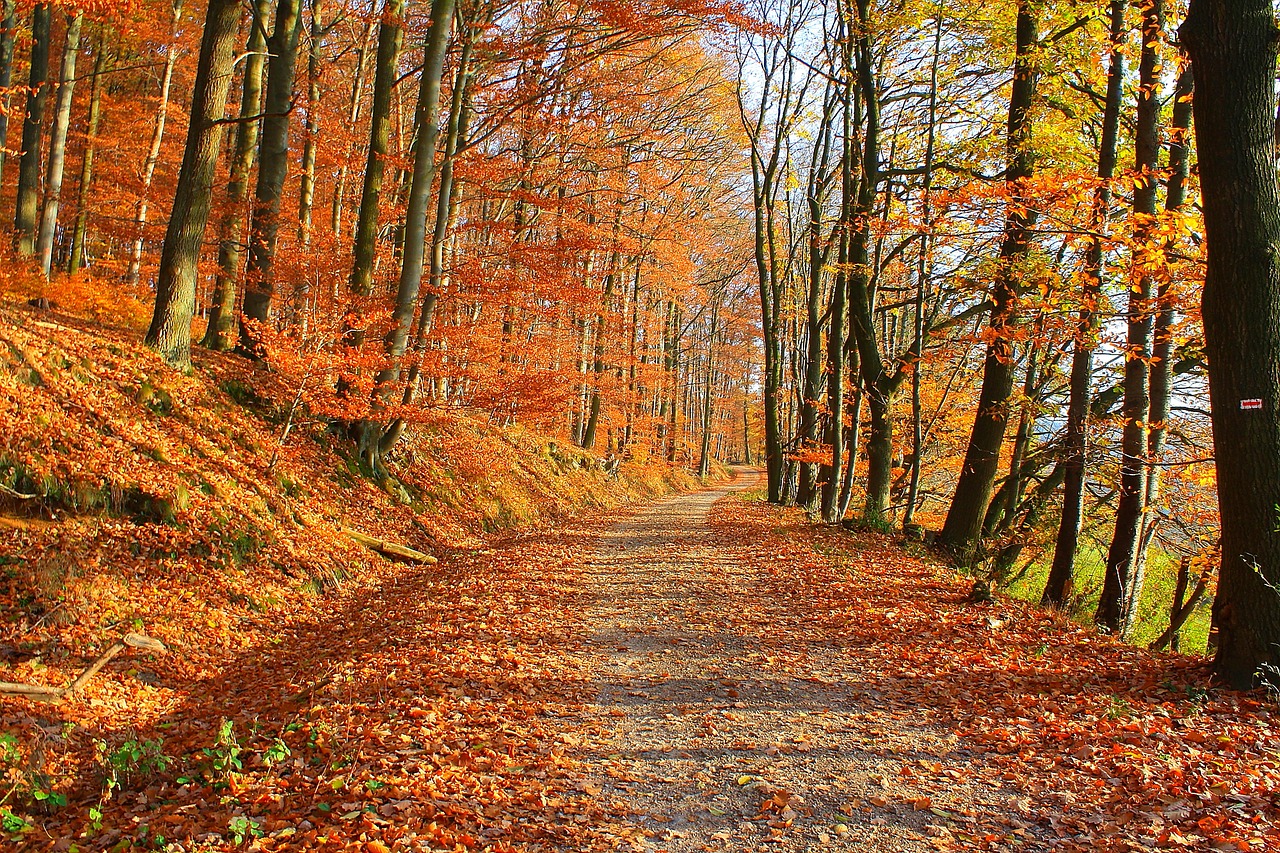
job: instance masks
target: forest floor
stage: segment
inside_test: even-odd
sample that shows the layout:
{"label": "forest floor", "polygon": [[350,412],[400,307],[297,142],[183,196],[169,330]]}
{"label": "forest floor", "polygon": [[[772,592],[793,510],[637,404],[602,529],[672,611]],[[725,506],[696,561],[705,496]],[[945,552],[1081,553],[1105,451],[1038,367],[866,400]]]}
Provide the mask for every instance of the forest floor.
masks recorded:
{"label": "forest floor", "polygon": [[[751,499],[756,473],[742,471],[732,484],[624,510],[597,512],[448,554],[434,567],[407,567],[373,585],[353,583],[330,594],[326,609],[252,626],[252,641],[193,680],[153,662],[145,673],[166,707],[123,743],[105,737],[98,778],[88,770],[61,788],[69,802],[10,836],[26,849],[308,850],[677,851],[717,850],[1275,850],[1280,843],[1279,774],[1274,708],[1260,697],[1204,690],[1205,669],[1191,659],[1136,650],[1014,601],[970,605],[966,578],[902,550],[886,537],[814,527],[801,515]],[[88,701],[127,719],[117,687],[89,690]],[[57,725],[44,722],[50,750],[58,744]],[[120,667],[107,683],[140,675]]]}
{"label": "forest floor", "polygon": [[[0,680],[62,687],[126,632],[163,640],[166,653],[132,649],[117,656],[74,698],[55,704],[0,697],[0,848],[29,850],[505,851],[1010,850],[1280,849],[1280,742],[1274,700],[1209,688],[1201,660],[1132,648],[1017,600],[970,604],[971,580],[879,533],[824,527],[759,500],[758,473],[740,470],[731,484],[623,507],[694,483],[664,465],[628,464],[617,481],[604,475],[595,457],[536,434],[453,417],[419,427],[396,466],[398,488],[379,488],[350,461],[323,424],[308,424],[285,443],[281,377],[236,358],[202,354],[191,377],[168,372],[131,332],[52,313],[0,307],[0,517]],[[351,541],[352,527],[437,555],[432,565],[395,563]]]}

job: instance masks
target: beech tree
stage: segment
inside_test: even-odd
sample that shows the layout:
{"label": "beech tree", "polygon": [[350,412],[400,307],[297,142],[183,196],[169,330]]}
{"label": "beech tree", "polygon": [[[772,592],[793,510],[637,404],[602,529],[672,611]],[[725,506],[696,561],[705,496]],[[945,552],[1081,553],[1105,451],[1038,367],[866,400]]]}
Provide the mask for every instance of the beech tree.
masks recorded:
{"label": "beech tree", "polygon": [[38,4],[32,11],[32,35],[26,104],[22,134],[22,142],[15,216],[18,254],[29,257],[34,254],[39,215],[40,199],[39,187],[43,126],[48,96],[47,82],[52,32],[52,19],[50,5]]}
{"label": "beech tree", "polygon": [[1280,430],[1276,430],[1276,414],[1280,409],[1280,261],[1274,248],[1280,241],[1280,196],[1275,167],[1276,63],[1279,32],[1270,0],[1193,0],[1179,35],[1193,63],[1196,91],[1193,103],[1208,253],[1202,308],[1209,377],[1221,528],[1221,572],[1212,612],[1218,638],[1214,664],[1218,676],[1236,687],[1249,688],[1261,682],[1280,686],[1280,460]]}
{"label": "beech tree", "polygon": [[153,315],[145,343],[158,351],[168,364],[182,370],[190,369],[191,324],[194,312],[200,252],[212,202],[214,178],[220,146],[226,100],[231,85],[234,39],[241,6],[234,0],[210,0],[204,26],[185,148],[175,198],[161,256]]}
{"label": "beech tree", "polygon": [[955,493],[939,541],[967,559],[977,546],[993,489],[1008,420],[1008,401],[1013,389],[1015,370],[1011,337],[1018,320],[1019,279],[1030,252],[1033,227],[1037,216],[1035,204],[1027,193],[1027,183],[1034,171],[1034,153],[1030,145],[1037,77],[1038,24],[1032,0],[1018,0],[1013,84],[1010,98],[1006,139],[1008,162],[1004,177],[1009,197],[1004,237],[1000,249],[1000,262],[992,288],[989,333],[977,410]]}

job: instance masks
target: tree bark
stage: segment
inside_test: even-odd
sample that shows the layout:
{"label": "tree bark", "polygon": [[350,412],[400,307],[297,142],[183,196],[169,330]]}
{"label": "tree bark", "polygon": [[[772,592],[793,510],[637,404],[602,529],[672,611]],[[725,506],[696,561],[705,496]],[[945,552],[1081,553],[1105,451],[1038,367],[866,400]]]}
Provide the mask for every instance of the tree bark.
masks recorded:
{"label": "tree bark", "polygon": [[324,22],[324,0],[311,0],[311,18],[309,31],[308,70],[308,92],[301,183],[299,193],[299,240],[304,249],[310,247],[311,239],[312,213],[316,181],[315,168],[320,129],[319,106],[322,96],[320,84],[321,68],[323,63],[322,44],[327,32]]}
{"label": "tree bark", "polygon": [[403,39],[404,0],[385,0],[379,30],[368,152],[355,234],[353,267],[350,282],[352,292],[358,296],[367,296],[372,292],[374,263],[377,255],[378,210],[389,148],[393,89],[399,73],[398,65]]}
{"label": "tree bark", "polygon": [[46,186],[37,245],[37,252],[44,277],[48,280],[52,271],[52,264],[62,186],[65,168],[66,143],[71,117],[72,101],[76,79],[75,69],[80,47],[80,35],[84,13],[77,11],[69,14],[60,69],[55,115],[50,135],[50,151],[47,168]]}
{"label": "tree bark", "polygon": [[244,251],[243,237],[249,183],[256,157],[260,120],[256,119],[262,109],[262,73],[266,58],[266,22],[271,0],[256,0],[251,17],[241,89],[241,97],[229,178],[226,190],[225,211],[221,222],[218,257],[218,271],[213,290],[207,327],[201,345],[217,351],[230,351],[235,343],[235,330],[237,292]]}
{"label": "tree bark", "polygon": [[32,15],[32,43],[29,67],[27,100],[22,135],[22,146],[16,200],[15,226],[17,251],[21,256],[29,257],[34,254],[39,215],[40,195],[39,191],[42,130],[48,95],[48,69],[50,57],[51,25],[51,8],[47,3],[35,6]]}
{"label": "tree bark", "polygon": [[253,209],[250,221],[244,295],[239,346],[246,354],[260,355],[260,344],[249,322],[266,323],[269,319],[274,291],[274,264],[280,224],[280,211],[284,185],[289,170],[288,141],[297,51],[301,30],[301,0],[278,0],[273,31],[267,42],[268,57],[261,135],[259,141],[258,171]]}
{"label": "tree bark", "polygon": [[1026,184],[1034,170],[1034,156],[1031,148],[1032,110],[1036,95],[1037,72],[1035,55],[1039,45],[1035,10],[1030,0],[1018,0],[1014,77],[1007,126],[1008,165],[1005,178],[1010,198],[1000,256],[1000,263],[993,289],[989,328],[990,341],[986,350],[978,408],[956,490],[939,540],[963,561],[971,561],[979,544],[983,521],[992,493],[1008,419],[1007,404],[1013,388],[1014,370],[1012,343],[1018,318],[1018,287],[1023,265],[1029,255],[1036,214]]}
{"label": "tree bark", "polygon": [[3,172],[7,157],[4,150],[7,146],[7,137],[11,99],[10,88],[12,84],[12,75],[14,51],[14,40],[17,23],[15,0],[4,0],[0,22],[0,94],[0,149],[0,183],[2,183]]}
{"label": "tree bark", "polygon": [[[914,331],[917,353],[923,353],[923,341],[925,333],[924,311],[931,263],[931,248],[933,243],[931,193],[935,158],[939,69],[943,28],[942,8],[940,4],[936,16],[931,67],[927,133],[921,207],[921,220],[925,228],[919,253],[914,311]],[[909,532],[913,524],[918,501],[924,442],[922,397],[921,393],[920,354],[912,362],[912,425],[913,429],[912,456],[907,502],[903,518],[903,530]]]}
{"label": "tree bark", "polygon": [[1163,37],[1163,0],[1151,0],[1143,9],[1135,146],[1135,172],[1137,180],[1132,201],[1136,249],[1128,294],[1120,484],[1113,537],[1109,547],[1103,587],[1094,622],[1112,633],[1127,634],[1132,624],[1141,590],[1141,545],[1145,510],[1148,430],[1150,415],[1150,367],[1153,326],[1154,277],[1144,256],[1149,253],[1146,246],[1153,238],[1158,197],[1159,137],[1160,43]]}
{"label": "tree bark", "polygon": [[[167,119],[173,74],[177,52],[171,39],[167,52],[161,79],[160,95],[148,155],[145,161],[134,226],[135,234],[125,280],[131,285],[136,285],[139,280],[148,214],[148,197],[155,170],[159,160]],[[173,30],[175,35],[181,12],[181,0],[173,0]]]}
{"label": "tree bark", "polygon": [[190,121],[172,214],[169,220],[159,266],[155,307],[146,342],[172,366],[182,370],[190,370],[190,328],[194,309],[199,256],[211,204],[214,178],[220,149],[222,122],[233,73],[233,49],[240,9],[239,0],[210,0],[204,26],[194,88]]}
{"label": "tree bark", "polygon": [[[1097,310],[1105,268],[1102,240],[1096,237],[1089,245],[1086,275],[1077,322],[1071,371],[1066,431],[1063,450],[1064,480],[1063,505],[1050,572],[1040,604],[1061,609],[1067,606],[1074,592],[1074,568],[1083,516],[1088,450],[1088,424],[1092,398],[1093,362],[1099,324]],[[1092,216],[1093,229],[1100,234],[1106,233],[1111,197],[1110,182],[1114,176],[1117,158],[1119,120],[1125,70],[1123,53],[1120,48],[1124,40],[1126,0],[1113,0],[1110,9],[1110,35],[1111,45],[1097,173],[1101,183],[1095,195]]]}
{"label": "tree bark", "polygon": [[[1280,256],[1280,197],[1275,172],[1276,57],[1278,33],[1270,0],[1193,0],[1180,37],[1194,64],[1197,94],[1193,102],[1208,254],[1202,309],[1209,376],[1222,538],[1222,566],[1212,614],[1219,635],[1214,664],[1217,675],[1230,684],[1244,689],[1260,683],[1280,685],[1280,541],[1275,507],[1280,506],[1280,435],[1275,419],[1280,407]],[[1241,407],[1244,400],[1261,400],[1261,409]]]}
{"label": "tree bark", "polygon": [[[87,265],[85,245],[88,235],[89,204],[90,190],[92,184],[95,153],[101,117],[102,76],[106,69],[109,54],[107,49],[104,33],[100,30],[95,50],[94,64],[92,73],[85,142],[78,187],[77,214],[67,266],[68,273],[73,273]],[[0,139],[3,133],[0,129]]]}
{"label": "tree bark", "polygon": [[[382,400],[400,376],[400,361],[406,350],[423,276],[427,238],[426,225],[436,167],[435,158],[439,134],[438,117],[442,76],[453,20],[454,0],[433,0],[416,115],[418,133],[405,220],[403,258],[391,328],[384,340],[389,363],[376,377],[376,393]],[[391,448],[387,438],[399,438],[397,432],[390,436],[379,436],[375,470],[381,467],[380,457]]]}
{"label": "tree bark", "polygon": [[[352,84],[351,96],[347,116],[347,127],[355,128],[361,116],[362,97],[370,52],[369,47],[375,21],[370,18],[362,34],[356,62],[356,71]],[[330,230],[335,237],[342,233],[342,219],[344,207],[346,183],[353,146],[349,145],[334,186],[330,220]]]}

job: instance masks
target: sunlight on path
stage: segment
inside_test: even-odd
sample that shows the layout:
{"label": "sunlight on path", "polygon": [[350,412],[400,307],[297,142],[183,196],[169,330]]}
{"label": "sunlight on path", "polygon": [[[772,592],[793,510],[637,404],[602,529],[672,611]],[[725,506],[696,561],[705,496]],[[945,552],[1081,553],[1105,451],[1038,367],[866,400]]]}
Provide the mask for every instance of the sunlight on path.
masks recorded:
{"label": "sunlight on path", "polygon": [[955,747],[934,731],[906,724],[876,709],[874,691],[859,689],[856,673],[840,670],[852,663],[836,649],[799,651],[777,624],[795,619],[772,611],[746,555],[718,541],[706,521],[717,500],[758,483],[758,473],[743,471],[731,486],[661,501],[611,529],[602,539],[587,576],[596,596],[588,616],[597,629],[592,639],[602,737],[596,753],[588,756],[603,805],[624,817],[612,829],[623,849],[666,851],[733,850],[932,850],[940,839],[931,837],[929,801],[919,793],[919,810],[868,819],[850,803],[911,798],[910,779],[900,778],[903,761],[931,760]]}

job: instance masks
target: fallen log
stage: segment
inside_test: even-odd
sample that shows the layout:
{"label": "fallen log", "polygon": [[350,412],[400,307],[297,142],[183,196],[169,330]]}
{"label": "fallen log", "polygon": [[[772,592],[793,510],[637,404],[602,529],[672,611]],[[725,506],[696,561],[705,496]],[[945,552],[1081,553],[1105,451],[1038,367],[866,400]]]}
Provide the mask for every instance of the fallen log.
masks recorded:
{"label": "fallen log", "polygon": [[66,688],[44,685],[34,685],[10,682],[0,682],[0,696],[29,698],[39,701],[56,702],[68,696],[78,696],[91,679],[113,658],[127,647],[137,648],[158,653],[167,651],[165,645],[160,641],[145,635],[131,632],[112,645],[85,669]]}
{"label": "fallen log", "polygon": [[385,556],[420,564],[432,565],[438,562],[435,557],[400,544],[370,536],[348,528],[343,528],[341,532],[357,543]]}

